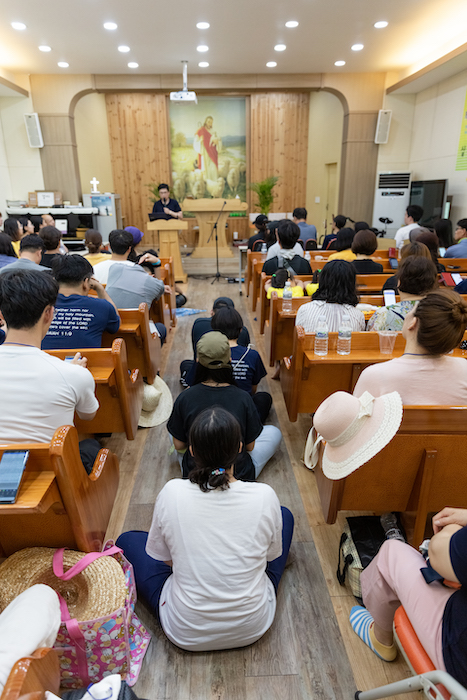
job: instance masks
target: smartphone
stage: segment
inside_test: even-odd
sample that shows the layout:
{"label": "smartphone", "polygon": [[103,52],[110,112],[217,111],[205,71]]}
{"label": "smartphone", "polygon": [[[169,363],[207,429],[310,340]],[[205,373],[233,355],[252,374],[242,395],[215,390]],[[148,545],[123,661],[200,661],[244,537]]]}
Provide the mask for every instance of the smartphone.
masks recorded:
{"label": "smartphone", "polygon": [[458,273],[452,273],[451,275],[456,285],[461,283],[463,280],[462,276]]}
{"label": "smartphone", "polygon": [[446,250],[446,248],[444,247],[440,247],[439,250],[439,255],[440,257],[444,257]]}
{"label": "smartphone", "polygon": [[383,293],[385,306],[388,307],[388,306],[396,304],[396,295],[394,290],[384,290]]}
{"label": "smartphone", "polygon": [[397,252],[396,248],[392,247],[388,249],[388,256],[390,259],[393,258],[397,258]]}
{"label": "smartphone", "polygon": [[397,269],[398,267],[398,260],[395,258],[389,258],[389,262],[391,269]]}
{"label": "smartphone", "polygon": [[0,461],[0,503],[14,503],[21,483],[29,455],[29,451],[20,451],[15,450],[4,452]]}
{"label": "smartphone", "polygon": [[74,356],[66,356],[64,359],[65,362],[72,362],[74,358]]}

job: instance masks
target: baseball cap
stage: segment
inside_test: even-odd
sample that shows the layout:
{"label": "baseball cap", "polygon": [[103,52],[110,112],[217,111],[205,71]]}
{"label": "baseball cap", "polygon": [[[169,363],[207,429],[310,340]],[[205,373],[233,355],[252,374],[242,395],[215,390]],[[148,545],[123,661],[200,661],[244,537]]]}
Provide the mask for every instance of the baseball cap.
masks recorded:
{"label": "baseball cap", "polygon": [[231,367],[230,358],[231,358],[229,341],[225,335],[217,331],[211,331],[204,334],[197,343],[196,348],[197,360],[203,366],[210,369],[219,369]]}

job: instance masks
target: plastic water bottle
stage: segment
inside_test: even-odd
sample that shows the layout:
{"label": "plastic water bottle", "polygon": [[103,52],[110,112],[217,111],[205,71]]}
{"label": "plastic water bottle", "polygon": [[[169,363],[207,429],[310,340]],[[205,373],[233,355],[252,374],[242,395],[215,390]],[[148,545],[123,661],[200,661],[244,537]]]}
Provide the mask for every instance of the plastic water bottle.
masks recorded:
{"label": "plastic water bottle", "polygon": [[342,320],[339,327],[338,331],[337,346],[337,354],[342,355],[349,355],[351,350],[351,336],[352,332],[350,322],[350,318],[347,314],[343,314]]}
{"label": "plastic water bottle", "polygon": [[324,356],[328,354],[328,328],[325,316],[323,315],[319,317],[318,324],[315,331],[314,354],[321,356]]}
{"label": "plastic water bottle", "polygon": [[267,246],[265,242],[263,242],[261,248],[261,254],[267,255]]}
{"label": "plastic water bottle", "polygon": [[306,250],[305,253],[304,257],[310,264],[311,259],[311,255],[309,250]]}
{"label": "plastic water bottle", "polygon": [[283,292],[282,303],[282,312],[289,314],[292,312],[292,288],[290,280],[286,280],[285,287]]}

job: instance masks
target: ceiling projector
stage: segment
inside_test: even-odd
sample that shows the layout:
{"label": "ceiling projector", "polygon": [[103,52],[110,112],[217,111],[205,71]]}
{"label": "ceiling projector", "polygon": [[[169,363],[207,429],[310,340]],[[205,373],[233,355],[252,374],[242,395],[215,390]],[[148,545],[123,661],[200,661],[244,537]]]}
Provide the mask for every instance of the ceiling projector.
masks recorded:
{"label": "ceiling projector", "polygon": [[195,91],[188,91],[187,86],[187,61],[182,61],[183,67],[183,89],[180,91],[170,93],[170,100],[174,102],[182,103],[187,102],[193,102],[197,103],[197,97]]}

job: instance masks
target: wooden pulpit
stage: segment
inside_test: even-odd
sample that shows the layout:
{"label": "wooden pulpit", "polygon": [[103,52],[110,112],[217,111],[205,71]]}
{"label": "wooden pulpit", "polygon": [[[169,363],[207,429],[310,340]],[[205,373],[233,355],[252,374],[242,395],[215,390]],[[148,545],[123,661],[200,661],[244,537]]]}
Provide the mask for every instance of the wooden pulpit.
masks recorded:
{"label": "wooden pulpit", "polygon": [[152,236],[143,242],[158,248],[160,257],[164,258],[168,258],[172,257],[174,264],[175,281],[186,283],[187,276],[183,269],[182,260],[181,258],[178,231],[183,230],[187,230],[189,226],[187,222],[176,219],[171,220],[157,219],[146,224],[146,232],[158,231],[159,237],[159,241],[154,241]]}
{"label": "wooden pulpit", "polygon": [[191,212],[196,215],[199,228],[199,237],[198,244],[192,254],[191,258],[215,258],[215,232],[208,243],[209,238],[213,227],[225,201],[226,203],[217,225],[219,258],[228,258],[233,257],[233,253],[230,247],[227,243],[225,232],[227,218],[232,211],[247,211],[247,203],[236,199],[229,199],[217,198],[215,199],[185,199],[181,205],[183,211]]}

